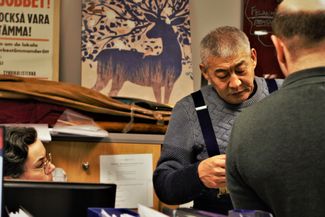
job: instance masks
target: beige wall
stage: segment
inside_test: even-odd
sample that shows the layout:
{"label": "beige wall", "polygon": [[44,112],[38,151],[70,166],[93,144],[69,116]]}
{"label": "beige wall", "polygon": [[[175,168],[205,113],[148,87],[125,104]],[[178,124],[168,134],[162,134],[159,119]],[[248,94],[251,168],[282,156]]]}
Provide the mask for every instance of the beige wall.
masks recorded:
{"label": "beige wall", "polygon": [[60,52],[59,69],[60,67],[59,80],[62,81],[67,82],[75,84],[81,84],[81,21],[81,0],[61,0],[61,9],[60,13],[61,18],[60,23]]}
{"label": "beige wall", "polygon": [[[230,25],[238,27],[241,27],[242,4],[242,0],[190,0],[191,25],[192,43],[193,70],[194,72],[194,86],[195,90],[200,89],[200,81],[201,75],[198,66],[200,61],[199,58],[199,44],[202,37],[215,27],[223,25]],[[81,53],[80,48],[81,40],[80,42],[81,34],[81,0],[61,0],[60,43],[60,81],[62,81],[77,84],[81,84],[81,74],[80,57]]]}
{"label": "beige wall", "polygon": [[191,25],[192,43],[193,73],[194,71],[194,89],[196,90],[200,88],[201,74],[199,70],[200,57],[199,52],[199,47],[200,41],[204,36],[206,34],[216,27],[224,25],[228,25],[235,26],[239,28],[242,26],[241,21],[242,9],[241,11],[242,4],[242,0],[190,0]]}

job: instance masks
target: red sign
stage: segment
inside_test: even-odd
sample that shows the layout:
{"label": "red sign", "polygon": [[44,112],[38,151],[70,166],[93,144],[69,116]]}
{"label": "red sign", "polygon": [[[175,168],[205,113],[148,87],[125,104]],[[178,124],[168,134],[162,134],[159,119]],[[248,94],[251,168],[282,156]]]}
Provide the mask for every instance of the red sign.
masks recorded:
{"label": "red sign", "polygon": [[252,47],[256,49],[257,53],[257,66],[255,71],[257,76],[265,77],[280,78],[284,77],[278,64],[276,57],[276,53],[270,37],[272,32],[271,23],[273,19],[276,8],[280,1],[278,0],[244,0],[244,17],[243,30],[247,35],[250,41]]}

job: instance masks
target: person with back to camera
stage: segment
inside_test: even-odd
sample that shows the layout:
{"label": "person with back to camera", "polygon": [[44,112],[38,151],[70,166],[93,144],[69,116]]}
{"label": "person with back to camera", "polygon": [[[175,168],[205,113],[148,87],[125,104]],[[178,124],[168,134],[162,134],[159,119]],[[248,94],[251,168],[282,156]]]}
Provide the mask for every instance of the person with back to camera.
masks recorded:
{"label": "person with back to camera", "polygon": [[325,174],[325,58],[325,0],[283,0],[278,7],[272,24],[274,35],[271,36],[277,52],[277,58],[283,73],[286,77],[280,90],[264,100],[247,109],[240,114],[234,125],[230,143],[227,149],[227,179],[228,187],[235,208],[246,209],[258,209],[271,212],[277,217],[325,217]]}
{"label": "person with back to camera", "polygon": [[281,79],[267,81],[263,78],[255,76],[254,71],[257,59],[255,49],[250,47],[250,43],[245,33],[234,27],[224,26],[215,29],[205,36],[201,42],[201,61],[200,68],[203,75],[211,84],[203,87],[198,91],[180,100],[174,107],[162,147],[161,156],[153,175],[153,182],[155,191],[162,202],[175,205],[189,202],[194,200],[194,208],[223,214],[227,214],[228,210],[232,209],[230,198],[228,194],[220,194],[219,189],[223,189],[226,185],[225,168],[225,152],[234,119],[243,109],[259,101],[267,96],[281,84]]}
{"label": "person with back to camera", "polygon": [[40,181],[52,181],[52,173],[55,169],[55,166],[51,163],[51,154],[46,154],[46,150],[43,144],[37,137],[37,133],[35,129],[31,127],[6,127],[5,130],[4,162],[4,170],[3,174],[5,179],[37,180]]}

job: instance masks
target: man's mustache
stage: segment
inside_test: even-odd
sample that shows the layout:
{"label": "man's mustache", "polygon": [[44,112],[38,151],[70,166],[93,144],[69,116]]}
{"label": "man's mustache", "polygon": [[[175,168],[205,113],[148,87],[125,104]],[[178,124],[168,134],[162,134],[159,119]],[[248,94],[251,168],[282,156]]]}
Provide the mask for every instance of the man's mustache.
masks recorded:
{"label": "man's mustache", "polygon": [[236,89],[230,89],[228,93],[231,94],[237,94],[237,93],[249,91],[249,86],[248,86],[244,84],[245,85],[243,85]]}

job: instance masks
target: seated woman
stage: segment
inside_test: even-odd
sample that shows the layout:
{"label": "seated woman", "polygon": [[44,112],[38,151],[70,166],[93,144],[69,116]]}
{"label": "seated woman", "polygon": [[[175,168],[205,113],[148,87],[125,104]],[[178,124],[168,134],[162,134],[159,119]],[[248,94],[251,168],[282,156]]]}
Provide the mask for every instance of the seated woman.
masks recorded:
{"label": "seated woman", "polygon": [[4,159],[4,171],[3,171],[5,179],[20,179],[29,180],[48,181],[52,181],[52,173],[56,167],[51,163],[51,154],[46,154],[46,150],[43,144],[37,137],[37,133],[35,129],[30,127],[5,127],[5,136]]}

